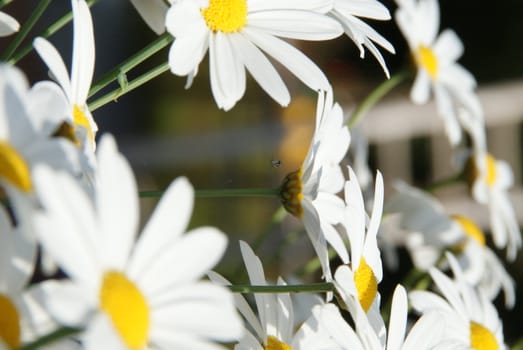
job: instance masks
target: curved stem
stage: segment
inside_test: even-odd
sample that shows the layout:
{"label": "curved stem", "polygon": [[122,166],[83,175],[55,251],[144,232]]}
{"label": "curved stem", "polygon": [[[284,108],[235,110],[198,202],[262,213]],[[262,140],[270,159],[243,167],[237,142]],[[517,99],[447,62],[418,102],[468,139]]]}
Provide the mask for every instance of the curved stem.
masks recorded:
{"label": "curved stem", "polygon": [[26,22],[22,27],[20,31],[2,55],[1,60],[3,61],[7,61],[22,42],[45,11],[48,6],[51,2],[51,0],[41,0],[32,13]]}
{"label": "curved stem", "polygon": [[[44,38],[48,38],[62,28],[72,20],[72,12],[68,12],[68,13],[64,15],[42,32],[39,36]],[[31,42],[25,46],[15,54],[13,56],[9,61],[9,63],[14,64],[20,60],[24,57],[30,52],[32,51],[33,47],[33,43]],[[100,0],[87,0],[86,3],[90,7]]]}
{"label": "curved stem", "polygon": [[160,36],[154,41],[107,73],[91,86],[88,97],[92,96],[109,84],[118,79],[119,76],[126,73],[171,43],[175,39],[167,32]]}
{"label": "curved stem", "polygon": [[17,349],[22,350],[33,350],[40,349],[43,345],[48,345],[58,340],[80,333],[82,330],[80,329],[64,327],[56,330],[32,342],[22,346]]}
{"label": "curved stem", "polygon": [[[215,189],[199,190],[195,190],[195,196],[199,198],[211,198],[234,197],[275,197],[279,196],[279,188],[241,188],[239,189]],[[140,191],[140,198],[154,198],[163,196],[164,191]]]}
{"label": "curved stem", "polygon": [[361,102],[357,108],[352,114],[348,121],[349,128],[353,128],[357,122],[361,119],[366,112],[375,105],[378,101],[395,87],[405,80],[411,75],[410,71],[401,71],[379,85]]}
{"label": "curved stem", "polygon": [[13,1],[14,0],[0,0],[0,9],[2,8]]}
{"label": "curved stem", "polygon": [[89,110],[92,112],[97,109],[103,106],[112,101],[116,101],[119,97],[124,95],[132,91],[142,85],[155,78],[170,69],[167,62],[160,65],[141,75],[137,78],[118,88],[106,94],[92,102],[88,104]]}
{"label": "curved stem", "polygon": [[334,285],[331,283],[311,283],[313,284],[290,285],[231,285],[227,286],[232,292],[237,293],[304,293],[313,293],[330,292],[334,291]]}

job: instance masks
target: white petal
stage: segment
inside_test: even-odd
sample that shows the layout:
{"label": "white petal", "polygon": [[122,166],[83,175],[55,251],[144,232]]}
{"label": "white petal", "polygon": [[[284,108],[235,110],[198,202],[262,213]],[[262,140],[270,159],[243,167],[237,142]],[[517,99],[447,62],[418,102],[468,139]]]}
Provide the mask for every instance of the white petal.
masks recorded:
{"label": "white petal", "polygon": [[168,244],[179,239],[186,229],[190,219],[192,212],[194,200],[194,191],[188,180],[184,177],[180,177],[173,181],[165,192],[142,232],[134,249],[128,270],[131,275],[139,276],[146,273],[147,264],[154,260],[159,252]]}
{"label": "white petal", "polygon": [[131,0],[131,2],[147,24],[155,33],[159,35],[165,31],[165,18],[168,8],[163,0]]}
{"label": "white petal", "polygon": [[413,102],[417,104],[423,104],[427,103],[430,97],[430,91],[431,87],[430,78],[427,72],[423,68],[419,68],[413,85],[411,90],[410,97]]}
{"label": "white petal", "polygon": [[293,9],[300,10],[313,11],[319,13],[325,13],[332,9],[332,0],[310,0],[306,1],[298,0],[287,0],[283,1],[279,0],[250,0],[248,6],[249,12],[253,12],[271,10],[284,10]]}
{"label": "white petal", "polygon": [[310,88],[316,91],[321,90],[328,90],[330,85],[327,79],[321,70],[306,56],[301,52],[289,44],[280,39],[264,33],[244,28],[244,34],[257,46],[281,63],[299,79]]}
{"label": "white petal", "polygon": [[86,1],[72,0],[74,32],[72,60],[71,74],[72,96],[72,101],[80,107],[83,107],[86,103],[93,76],[95,60],[95,46],[92,20],[89,8]]}
{"label": "white petal", "polygon": [[312,203],[303,199],[301,203],[304,211],[302,219],[305,227],[322,267],[323,277],[326,281],[331,281],[332,279],[326,242],[324,237],[321,233],[320,218],[319,220],[318,214]]}
{"label": "white petal", "polygon": [[346,11],[355,16],[364,17],[379,20],[387,20],[391,18],[390,14],[387,8],[382,4],[378,1],[372,0],[335,0],[334,8],[339,11]]}
{"label": "white petal", "polygon": [[187,75],[197,67],[203,58],[207,51],[208,47],[209,34],[205,27],[201,26],[194,26],[194,31],[189,35],[181,36],[176,39],[169,49],[169,66],[173,74],[183,76]]}
{"label": "white petal", "polygon": [[43,38],[38,37],[33,41],[33,45],[35,49],[45,63],[48,67],[52,74],[64,91],[70,101],[73,101],[72,91],[71,84],[68,72],[64,62],[62,58],[54,46],[50,42]]}
{"label": "white petal", "polygon": [[18,31],[20,27],[20,24],[14,18],[7,14],[3,12],[0,12],[0,36],[7,36],[13,34],[13,33]]}
{"label": "white petal", "polygon": [[387,344],[387,350],[401,350],[404,339],[406,330],[407,322],[408,304],[406,290],[399,284],[395,289],[393,296],[389,324]]}
{"label": "white petal", "polygon": [[119,350],[127,350],[128,348],[123,341],[108,316],[104,313],[98,313],[93,318],[82,336],[83,343],[86,350],[106,349]]}
{"label": "white petal", "polygon": [[464,47],[462,42],[454,31],[449,29],[445,29],[439,36],[434,44],[433,49],[436,56],[441,58],[447,61],[453,62],[459,59],[462,55],[464,51]]}

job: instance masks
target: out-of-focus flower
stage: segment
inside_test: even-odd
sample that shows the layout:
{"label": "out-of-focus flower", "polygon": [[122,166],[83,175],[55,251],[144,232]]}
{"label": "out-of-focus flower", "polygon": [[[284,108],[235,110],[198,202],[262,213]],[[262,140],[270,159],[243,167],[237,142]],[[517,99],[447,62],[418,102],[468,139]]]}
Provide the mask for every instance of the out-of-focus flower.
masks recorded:
{"label": "out-of-focus flower", "polygon": [[331,7],[331,0],[305,1],[284,0],[280,1],[252,0],[211,0],[207,1],[189,0],[173,1],[166,18],[166,29],[176,38],[169,51],[169,64],[172,72],[177,75],[189,76],[188,86],[196,74],[200,63],[205,55],[209,51],[211,90],[218,107],[227,110],[231,109],[244,94],[246,86],[246,68],[263,90],[284,107],[290,103],[290,93],[275,68],[263,52],[269,55],[284,66],[310,88],[316,91],[329,89],[329,83],[322,71],[304,54],[288,43],[277,37],[305,40],[325,40],[335,38],[343,33],[341,25],[325,14]]}
{"label": "out-of-focus flower", "polygon": [[[378,285],[382,279],[383,275],[381,258],[377,243],[377,235],[382,216],[383,200],[383,181],[379,171],[376,178],[375,193],[372,214],[369,221],[365,208],[362,193],[356,177],[349,166],[349,179],[345,185],[345,197],[346,205],[344,218],[341,223],[348,237],[350,245],[350,265],[342,265],[336,270],[335,277],[336,290],[347,305],[349,299],[356,299],[368,316],[372,326],[380,338],[385,336],[385,327],[380,315],[380,296],[378,290]],[[351,308],[351,312],[355,318],[357,310]]]}
{"label": "out-of-focus flower", "polygon": [[442,342],[443,325],[440,321],[438,312],[428,313],[417,320],[405,338],[407,326],[408,308],[407,295],[405,289],[399,284],[394,291],[386,340],[375,333],[358,302],[352,299],[346,300],[353,305],[349,309],[355,308],[360,309],[359,315],[364,316],[355,318],[355,330],[344,320],[338,308],[331,304],[326,304],[313,310],[319,322],[317,331],[328,334],[337,346],[328,349],[351,350],[355,349],[368,350],[408,350],[431,349]]}
{"label": "out-of-focus flower", "polygon": [[87,106],[86,102],[93,76],[95,60],[95,48],[92,19],[89,8],[84,0],[71,0],[74,28],[72,62],[70,77],[63,60],[59,53],[53,45],[45,39],[40,37],[35,39],[33,44],[36,50],[49,69],[53,77],[62,88],[69,102],[69,112],[57,130],[57,134],[68,138],[83,150],[85,156],[83,160],[84,173],[89,179],[93,175],[95,164],[95,136],[98,128]]}
{"label": "out-of-focus flower", "polygon": [[20,24],[11,16],[5,13],[0,11],[0,37],[2,37],[10,35],[18,31],[20,27]]}
{"label": "out-of-focus flower", "polygon": [[[476,82],[472,74],[456,62],[462,56],[464,49],[462,43],[453,30],[446,29],[438,36],[440,16],[439,7],[437,0],[396,0],[399,7],[395,14],[395,19],[409,46],[417,69],[416,77],[411,92],[411,98],[414,103],[425,104],[430,99],[431,90],[434,95],[439,115],[443,118],[448,138],[454,146],[461,141],[461,131],[460,124],[483,122],[483,113],[477,96],[474,91]],[[463,108],[467,110],[472,118],[462,119],[458,111]]]}
{"label": "out-of-focus flower", "polygon": [[332,16],[340,21],[346,34],[357,46],[360,52],[360,57],[364,59],[365,51],[364,46],[373,54],[380,64],[388,78],[390,75],[384,59],[375,44],[377,44],[392,53],[396,53],[391,43],[370,26],[363,21],[360,17],[376,20],[389,20],[391,17],[387,8],[377,0],[334,0],[333,9],[329,12]]}
{"label": "out-of-focus flower", "polygon": [[507,162],[495,159],[491,154],[486,151],[486,147],[478,147],[467,163],[467,172],[474,199],[480,203],[488,205],[490,217],[490,221],[494,244],[499,248],[506,248],[507,259],[511,261],[515,259],[522,244],[520,229],[514,209],[508,195],[508,190],[512,187],[514,183],[512,170]]}
{"label": "out-of-focus flower", "polygon": [[42,167],[35,170],[35,184],[44,209],[34,213],[37,234],[42,244],[71,279],[47,283],[46,303],[51,313],[61,324],[76,327],[86,327],[80,338],[86,349],[143,349],[151,345],[163,349],[215,349],[210,341],[233,341],[241,336],[241,321],[235,310],[231,293],[224,288],[199,279],[218,262],[226,249],[227,237],[215,228],[202,227],[183,234],[191,215],[194,196],[193,189],[185,178],[179,178],[170,185],[135,244],[139,219],[137,188],[130,166],[117,150],[113,137],[106,136],[100,141],[94,203],[70,176]]}
{"label": "out-of-focus flower", "polygon": [[[341,238],[333,226],[342,220],[344,205],[343,201],[336,194],[342,190],[345,179],[340,164],[346,153],[350,143],[350,133],[343,119],[343,112],[339,104],[333,104],[332,91],[319,93],[316,118],[316,126],[309,150],[301,167],[297,170],[287,175],[282,184],[280,193],[282,202],[287,211],[302,221],[321,263],[324,277],[328,280],[332,278],[328,259],[326,240],[330,242],[337,251],[340,244]],[[342,252],[345,248],[342,241],[340,250]],[[345,254],[345,260],[349,257]]]}
{"label": "out-of-focus flower", "polygon": [[[447,214],[437,199],[422,191],[402,183],[397,183],[395,187],[398,192],[387,201],[385,211],[389,214],[399,214],[398,228],[403,236],[402,243],[407,249],[416,268],[426,271],[431,267],[445,268],[441,261],[444,251],[449,250],[454,252],[465,277],[468,282],[481,289],[490,300],[494,299],[502,289],[505,295],[505,303],[507,307],[512,307],[515,302],[514,282],[501,262],[486,244],[486,238],[481,229],[471,220],[462,216]],[[388,217],[396,220],[393,215]],[[388,234],[387,230],[381,234]]]}
{"label": "out-of-focus flower", "polygon": [[165,31],[165,19],[168,8],[164,0],[131,0],[131,2],[143,19],[147,24],[155,33],[159,35]]}
{"label": "out-of-focus flower", "polygon": [[503,328],[502,323],[493,304],[482,292],[475,289],[466,281],[460,267],[452,254],[445,253],[454,275],[454,279],[451,279],[434,267],[429,270],[431,276],[443,297],[430,291],[412,291],[409,295],[412,307],[418,312],[424,314],[428,312],[440,311],[440,322],[445,326],[443,338],[447,343],[455,348],[490,349],[506,349],[503,338]]}

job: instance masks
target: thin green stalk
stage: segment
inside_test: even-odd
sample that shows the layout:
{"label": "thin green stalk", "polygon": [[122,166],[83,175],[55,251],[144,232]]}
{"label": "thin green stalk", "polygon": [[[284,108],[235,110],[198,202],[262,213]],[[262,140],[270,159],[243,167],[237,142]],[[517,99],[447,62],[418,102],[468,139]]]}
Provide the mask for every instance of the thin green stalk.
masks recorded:
{"label": "thin green stalk", "polygon": [[22,350],[33,350],[40,349],[42,346],[47,345],[64,338],[80,333],[82,329],[71,328],[65,327],[54,331],[32,342],[22,346],[17,349]]}
{"label": "thin green stalk", "polygon": [[118,77],[126,73],[168,45],[173,41],[173,37],[167,32],[160,36],[154,41],[113,69],[105,74],[105,75],[92,85],[88,97],[92,96],[112,82],[118,79]]}
{"label": "thin green stalk", "polygon": [[[52,24],[39,35],[40,37],[47,38],[55,33],[62,28],[72,20],[72,12],[68,12],[68,13],[64,15]],[[33,50],[33,43],[31,42],[18,51],[9,61],[9,63],[14,64],[20,60]],[[86,3],[90,7],[100,0],[87,0]]]}
{"label": "thin green stalk", "polygon": [[2,8],[13,1],[14,0],[0,0],[0,8]]}
{"label": "thin green stalk", "polygon": [[2,61],[7,61],[22,42],[31,30],[35,24],[45,11],[48,6],[51,2],[51,0],[41,0],[32,13],[26,23],[22,26],[20,31],[2,55],[1,58]]}
{"label": "thin green stalk", "polygon": [[357,108],[352,114],[348,121],[349,128],[353,128],[358,121],[362,118],[364,114],[378,102],[383,97],[395,87],[401,83],[408,78],[412,74],[408,71],[401,71],[379,85],[361,102]]}
{"label": "thin green stalk", "polygon": [[509,349],[513,350],[523,350],[523,337],[522,337],[520,338],[519,338],[515,344]]}
{"label": "thin green stalk", "polygon": [[331,283],[311,283],[313,284],[290,285],[231,285],[227,286],[232,292],[245,294],[246,293],[315,293],[330,292],[334,291],[334,285]]}
{"label": "thin green stalk", "polygon": [[[234,197],[274,197],[279,195],[279,189],[269,188],[241,188],[237,189],[215,189],[199,190],[195,190],[195,196],[199,198],[211,198]],[[164,191],[140,191],[140,198],[155,198],[163,196]]]}

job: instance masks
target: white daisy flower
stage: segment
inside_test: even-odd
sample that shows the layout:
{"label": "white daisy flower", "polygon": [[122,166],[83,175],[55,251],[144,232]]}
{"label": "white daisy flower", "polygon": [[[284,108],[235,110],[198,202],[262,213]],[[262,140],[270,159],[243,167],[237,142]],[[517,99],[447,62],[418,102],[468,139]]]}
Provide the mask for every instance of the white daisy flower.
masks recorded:
{"label": "white daisy flower", "polygon": [[162,34],[165,30],[165,19],[168,8],[164,0],[131,0],[131,2],[143,19],[152,30],[158,35]]}
{"label": "white daisy flower", "polygon": [[[440,321],[438,312],[429,313],[419,318],[406,336],[408,313],[407,293],[402,286],[398,285],[395,290],[393,296],[386,342],[375,333],[366,317],[361,317],[355,320],[355,330],[347,324],[337,307],[332,304],[326,304],[313,310],[319,322],[317,332],[329,334],[337,346],[328,349],[359,350],[408,350],[431,349],[441,342],[441,336],[443,332],[443,325]],[[361,305],[353,300],[349,300],[353,307],[361,309]]]}
{"label": "white daisy flower", "polygon": [[377,0],[334,0],[333,9],[329,12],[332,16],[340,21],[346,34],[357,46],[360,52],[360,57],[364,59],[365,53],[365,47],[373,54],[380,64],[388,79],[390,75],[384,59],[375,44],[377,44],[391,53],[395,53],[393,45],[370,26],[363,21],[360,17],[376,20],[389,20],[391,17],[387,8]]}
{"label": "white daisy flower", "polygon": [[468,171],[474,199],[480,203],[488,205],[490,217],[490,221],[494,244],[499,248],[507,248],[507,260],[514,261],[522,244],[520,229],[514,209],[508,195],[508,191],[514,184],[513,174],[509,164],[504,161],[495,159],[491,154],[485,151],[476,151],[470,159],[468,163]]}
{"label": "white daisy flower", "polygon": [[338,246],[344,246],[339,235],[333,226],[342,220],[344,207],[344,203],[336,194],[342,190],[345,179],[340,164],[348,149],[350,142],[350,133],[344,122],[342,109],[337,103],[333,104],[332,91],[319,93],[316,118],[316,126],[309,150],[300,169],[287,175],[282,184],[280,194],[283,205],[288,212],[303,221],[305,227],[321,263],[324,277],[328,280],[332,278],[330,270],[327,252],[326,239],[337,250],[343,251]]}
{"label": "white daisy flower", "polygon": [[430,98],[431,90],[434,95],[439,114],[443,118],[448,138],[454,146],[461,141],[461,131],[460,126],[470,121],[466,119],[461,119],[458,111],[462,108],[467,109],[472,117],[483,123],[483,114],[478,98],[474,91],[477,84],[473,75],[456,62],[461,56],[464,50],[462,43],[453,30],[446,29],[438,36],[440,16],[439,7],[437,0],[396,0],[399,7],[395,14],[396,21],[409,46],[417,68],[417,74],[411,92],[411,100],[416,104],[426,104]]}
{"label": "white daisy flower", "polygon": [[182,76],[189,75],[189,81],[196,75],[199,65],[208,50],[209,52],[211,90],[218,107],[227,110],[231,109],[244,94],[246,86],[246,68],[262,88],[267,93],[282,106],[287,106],[290,101],[290,95],[287,88],[272,64],[262,51],[266,53],[284,66],[307,86],[316,91],[329,89],[329,83],[322,71],[304,54],[285,41],[277,37],[305,40],[325,40],[334,38],[342,34],[343,30],[338,22],[324,14],[332,7],[331,0],[300,1],[290,0],[275,1],[259,0],[171,0],[172,5],[167,14],[166,21],[167,30],[176,38],[169,51],[169,63],[172,73]]}
{"label": "white daisy flower", "polygon": [[399,215],[398,229],[402,230],[403,243],[409,252],[415,267],[426,272],[431,267],[445,268],[441,261],[444,251],[449,250],[455,253],[466,280],[473,285],[481,289],[490,300],[494,299],[502,289],[505,295],[505,304],[508,308],[515,304],[515,284],[501,262],[486,244],[486,239],[484,233],[472,220],[460,215],[448,215],[437,199],[422,191],[403,183],[397,183],[395,187],[398,192],[389,199],[385,207],[385,212]]}
{"label": "white daisy flower", "polygon": [[0,12],[0,37],[8,36],[18,31],[20,27],[20,25],[16,19],[15,19],[11,16],[1,11]]}
{"label": "white daisy flower", "polygon": [[44,167],[35,170],[35,182],[44,210],[33,214],[38,236],[42,244],[55,259],[71,280],[57,281],[46,289],[47,304],[51,313],[63,325],[86,328],[80,339],[86,349],[145,349],[151,347],[162,349],[219,349],[212,341],[233,341],[241,336],[241,322],[235,310],[231,293],[224,288],[199,279],[218,262],[226,249],[227,237],[215,228],[207,227],[198,228],[182,235],[189,221],[194,199],[193,189],[185,178],[179,178],[170,185],[135,244],[139,219],[137,187],[129,165],[117,150],[113,137],[107,136],[101,140],[98,155],[98,174],[94,204],[71,177]]}
{"label": "white daisy flower", "polygon": [[430,274],[443,297],[428,291],[413,291],[409,295],[412,306],[417,312],[424,313],[436,311],[441,312],[440,321],[445,327],[443,339],[455,348],[482,349],[506,349],[503,338],[503,330],[502,323],[493,304],[482,292],[476,290],[466,282],[458,263],[450,253],[445,253],[454,275],[454,280],[451,279],[435,268],[430,268]]}
{"label": "white daisy flower", "polygon": [[[385,327],[380,314],[380,295],[378,291],[378,285],[382,279],[383,275],[381,258],[377,243],[377,235],[382,216],[383,200],[383,181],[381,175],[378,171],[376,178],[375,193],[372,214],[369,221],[365,210],[363,198],[356,176],[349,166],[349,180],[345,185],[345,199],[346,203],[345,216],[342,222],[350,243],[350,265],[341,265],[335,272],[335,285],[337,292],[344,301],[347,306],[351,305],[349,299],[356,299],[369,318],[374,329],[380,338],[385,336]],[[356,317],[356,310],[352,308],[350,312]]]}
{"label": "white daisy flower", "polygon": [[0,183],[7,192],[9,199],[13,201],[15,212],[19,220],[21,215],[25,214],[22,203],[32,202],[33,187],[32,178],[32,168],[38,163],[44,163],[56,168],[63,169],[75,174],[78,170],[78,158],[74,148],[66,141],[60,138],[52,137],[49,125],[54,124],[53,119],[65,115],[66,111],[65,99],[59,88],[53,82],[41,82],[30,88],[23,73],[17,68],[7,65],[0,65]]}
{"label": "white daisy flower", "polygon": [[[255,293],[254,295],[258,316],[254,312],[245,298],[239,294],[235,295],[235,302],[238,309],[248,323],[241,340],[233,349],[238,350],[311,350],[324,349],[333,343],[324,338],[316,331],[318,322],[309,310],[310,315],[305,322],[297,327],[293,305],[290,294],[286,293]],[[240,241],[240,247],[251,285],[262,286],[269,285],[266,281],[262,264],[260,260],[254,253],[247,243]],[[208,275],[215,282],[224,285],[230,285],[229,281],[217,274],[212,272]],[[277,285],[286,285],[285,281],[279,277]],[[322,347],[317,346],[322,343]]]}
{"label": "white daisy flower", "polygon": [[65,124],[59,132],[68,135],[83,151],[85,155],[84,168],[89,178],[92,174],[94,166],[95,135],[98,129],[97,125],[88,109],[86,102],[93,76],[95,60],[95,48],[92,19],[89,8],[84,0],[71,0],[74,30],[71,75],[70,77],[64,62],[60,54],[50,42],[43,38],[39,37],[34,40],[33,44],[36,50],[49,69],[51,74],[61,87],[67,97],[69,104],[69,112],[64,120]]}

